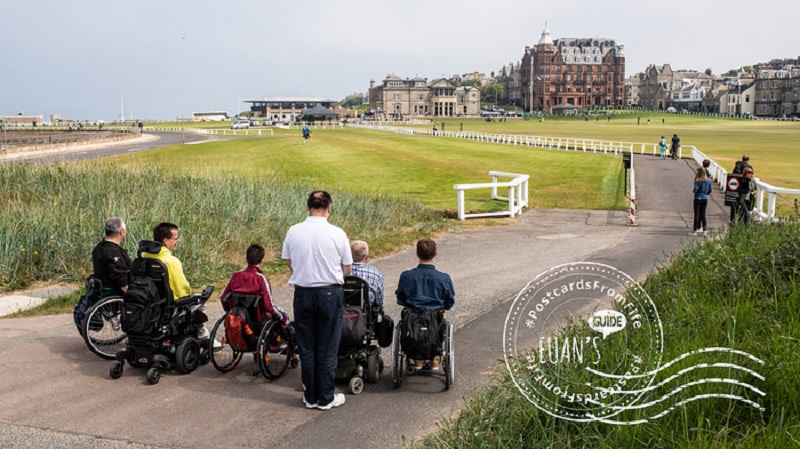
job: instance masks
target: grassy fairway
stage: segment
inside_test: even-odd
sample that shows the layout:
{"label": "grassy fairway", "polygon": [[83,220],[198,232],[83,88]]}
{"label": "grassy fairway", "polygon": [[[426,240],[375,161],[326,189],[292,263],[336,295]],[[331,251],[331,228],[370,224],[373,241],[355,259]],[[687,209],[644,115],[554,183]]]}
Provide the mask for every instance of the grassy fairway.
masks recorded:
{"label": "grassy fairway", "polygon": [[[673,134],[678,134],[683,145],[693,145],[730,170],[743,153],[749,154],[758,178],[766,182],[777,186],[800,189],[800,122],[757,121],[753,120],[727,119],[664,113],[634,113],[613,115],[609,122],[603,115],[596,122],[594,116],[586,123],[582,117],[546,118],[544,122],[519,120],[506,122],[498,122],[445,120],[446,130],[457,131],[461,122],[465,131],[471,131],[546,136],[588,138],[628,142],[657,143],[662,134],[669,140]],[[641,124],[637,126],[637,117],[641,117]],[[651,118],[651,125],[646,124],[647,118]],[[660,124],[663,117],[666,124]]]}
{"label": "grassy fairway", "polygon": [[[273,173],[294,181],[310,183],[327,188],[335,187],[361,191],[380,191],[409,197],[435,209],[456,210],[456,195],[453,184],[489,182],[488,170],[498,170],[531,175],[530,193],[534,206],[614,209],[624,207],[620,158],[606,155],[583,154],[472,142],[462,140],[404,136],[388,133],[355,129],[325,130],[317,129],[308,144],[304,146],[301,137],[266,139],[242,139],[187,146],[175,146],[119,158],[118,162],[125,164],[148,164],[205,171],[210,166],[216,171],[243,176],[257,177],[265,173]],[[489,189],[467,192],[468,210],[498,210],[506,207],[503,202],[489,201]]]}

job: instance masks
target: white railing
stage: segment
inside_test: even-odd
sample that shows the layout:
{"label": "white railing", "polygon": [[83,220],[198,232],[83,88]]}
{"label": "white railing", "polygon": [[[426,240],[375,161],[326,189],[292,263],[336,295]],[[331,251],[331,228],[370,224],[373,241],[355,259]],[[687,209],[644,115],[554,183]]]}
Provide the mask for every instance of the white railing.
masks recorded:
{"label": "white railing", "polygon": [[[367,123],[358,123],[351,126],[390,132],[407,135],[453,138],[458,138],[480,142],[536,147],[561,150],[619,154],[626,152],[645,154],[658,154],[658,144],[607,141],[603,140],[576,138],[486,133],[470,131],[447,131],[437,130],[435,134],[432,128],[421,128],[378,125]],[[678,157],[682,157],[682,146],[678,152]]]}
{"label": "white railing", "polygon": [[[800,189],[791,189],[773,186],[760,180],[759,178],[754,178],[756,189],[755,204],[751,213],[763,220],[769,223],[779,221],[776,217],[777,194],[796,195],[800,195]],[[728,172],[707,156],[695,148],[692,149],[692,157],[698,165],[702,165],[702,161],[706,159],[710,161],[710,165],[709,170],[713,179],[717,182],[721,189],[724,190],[727,183],[727,178]],[[766,211],[764,207],[765,195],[767,200]]]}
{"label": "white railing", "polygon": [[[466,184],[455,184],[453,189],[457,190],[458,200],[458,218],[462,220],[469,218],[497,216],[502,216],[507,215],[511,217],[522,214],[522,209],[528,206],[528,185],[529,175],[516,174],[496,171],[490,171],[489,174],[492,178],[492,182],[488,183]],[[491,189],[491,198],[494,199],[508,202],[508,210],[497,212],[466,214],[465,209],[465,191],[475,189],[485,189],[487,188]],[[508,196],[499,196],[497,188],[508,187]],[[507,178],[512,178],[510,182],[497,182],[500,177]]]}
{"label": "white railing", "polygon": [[149,132],[161,131],[166,132],[184,132],[197,134],[214,135],[244,135],[248,136],[253,135],[261,136],[264,134],[269,133],[270,136],[274,135],[273,129],[266,128],[264,129],[243,129],[213,128],[206,129],[202,128],[161,127],[144,127],[142,131]]}

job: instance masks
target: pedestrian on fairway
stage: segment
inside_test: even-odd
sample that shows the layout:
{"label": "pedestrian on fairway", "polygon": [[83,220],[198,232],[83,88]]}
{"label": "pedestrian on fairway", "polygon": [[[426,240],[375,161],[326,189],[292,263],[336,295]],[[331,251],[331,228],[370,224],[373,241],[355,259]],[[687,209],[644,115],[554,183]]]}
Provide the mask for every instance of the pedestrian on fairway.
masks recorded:
{"label": "pedestrian on fairway", "polygon": [[665,120],[662,116],[662,125],[666,124],[665,123]]}
{"label": "pedestrian on fairway", "polygon": [[708,201],[708,196],[712,191],[712,187],[711,180],[707,177],[705,167],[697,167],[693,190],[694,196],[694,201],[693,203],[694,209],[693,232],[690,232],[690,235],[703,236],[707,234],[707,227],[706,212]]}
{"label": "pedestrian on fairway", "polygon": [[433,136],[437,136],[437,127],[434,125],[432,130],[433,134]]}
{"label": "pedestrian on fairway", "polygon": [[311,131],[308,127],[307,125],[303,127],[302,132],[303,137],[304,141],[304,145],[307,144],[308,140],[310,137]]}
{"label": "pedestrian on fairway", "polygon": [[673,134],[673,138],[671,140],[671,159],[676,160],[678,156],[678,151],[680,147],[680,138],[676,135],[678,134]]}
{"label": "pedestrian on fairway", "polygon": [[651,119],[649,118],[647,118],[647,125],[649,126],[651,122]]}
{"label": "pedestrian on fairway", "polygon": [[660,158],[661,160],[665,160],[666,152],[667,148],[667,144],[664,136],[662,134],[659,144]]}
{"label": "pedestrian on fairway", "polygon": [[640,117],[637,117],[637,125],[640,125]]}
{"label": "pedestrian on fairway", "polygon": [[293,305],[298,349],[301,362],[301,377],[304,388],[303,401],[307,409],[327,410],[345,403],[345,394],[335,393],[335,373],[337,365],[337,354],[341,337],[344,294],[343,290],[344,276],[351,273],[353,261],[348,237],[342,229],[328,223],[332,202],[331,194],[324,191],[313,191],[307,199],[308,216],[305,221],[294,225],[288,231],[283,244],[282,255],[292,272],[289,283],[295,287]]}
{"label": "pedestrian on fairway", "polygon": [[607,122],[610,122],[611,117],[610,114],[607,114]]}
{"label": "pedestrian on fairway", "polygon": [[441,124],[442,126],[442,131],[445,131],[445,123],[443,120]]}

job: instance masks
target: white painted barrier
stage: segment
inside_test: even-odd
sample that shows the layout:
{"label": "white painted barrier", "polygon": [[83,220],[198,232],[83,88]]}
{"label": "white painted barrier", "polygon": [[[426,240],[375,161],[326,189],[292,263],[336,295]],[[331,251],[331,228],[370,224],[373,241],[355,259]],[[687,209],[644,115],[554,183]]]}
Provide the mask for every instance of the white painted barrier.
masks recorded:
{"label": "white painted barrier", "polygon": [[[492,178],[492,182],[488,183],[466,184],[455,184],[453,189],[457,190],[458,202],[458,218],[462,220],[469,218],[497,216],[502,216],[507,215],[511,217],[522,214],[522,209],[528,206],[528,185],[529,175],[517,174],[495,171],[490,171],[489,174]],[[465,190],[480,189],[491,188],[491,198],[508,202],[508,210],[500,212],[479,213],[473,214],[466,214],[465,209]],[[504,197],[498,195],[498,187],[508,187],[508,196]],[[510,182],[497,182],[500,177],[507,178],[512,178]]]}
{"label": "white painted barrier", "polygon": [[[756,199],[754,207],[751,213],[760,219],[769,223],[775,222],[780,220],[776,217],[776,203],[778,194],[791,195],[800,195],[800,189],[791,189],[773,186],[770,184],[763,182],[758,178],[754,178],[756,189]],[[727,178],[728,172],[711,159],[692,146],[692,158],[701,166],[703,160],[708,159],[711,163],[709,169],[714,180],[723,191],[727,183]],[[765,211],[764,204],[765,195],[768,199]]]}

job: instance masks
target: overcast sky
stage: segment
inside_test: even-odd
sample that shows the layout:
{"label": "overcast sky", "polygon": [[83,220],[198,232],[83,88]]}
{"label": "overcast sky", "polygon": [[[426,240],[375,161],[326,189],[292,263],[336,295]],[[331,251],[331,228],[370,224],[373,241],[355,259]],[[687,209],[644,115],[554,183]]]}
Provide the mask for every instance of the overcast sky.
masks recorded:
{"label": "overcast sky", "polygon": [[715,73],[775,58],[800,57],[798,30],[799,0],[606,0],[541,1],[537,0],[406,0],[401,2],[380,0],[226,1],[1,0],[0,5],[0,114],[58,114],[68,119],[118,119],[122,96],[126,118],[170,119],[198,111],[220,110],[235,113],[248,107],[242,100],[275,95],[308,95],[340,100],[348,94],[367,91],[370,79],[381,80],[391,71],[402,77],[438,77],[477,71],[488,74],[508,63],[520,60],[525,46],[537,43],[546,19],[553,38],[604,36],[625,45],[627,76],[643,71],[649,64],[669,63],[675,68],[703,70],[709,66]]}

